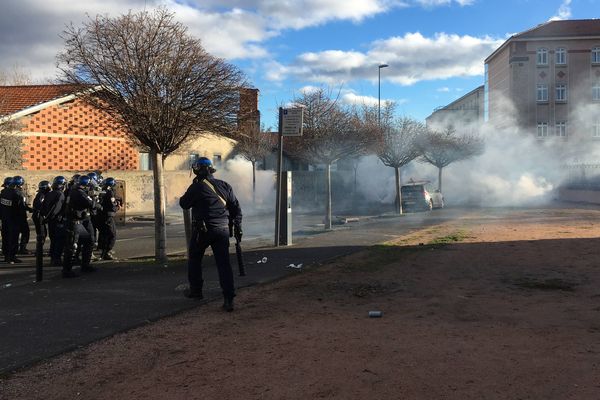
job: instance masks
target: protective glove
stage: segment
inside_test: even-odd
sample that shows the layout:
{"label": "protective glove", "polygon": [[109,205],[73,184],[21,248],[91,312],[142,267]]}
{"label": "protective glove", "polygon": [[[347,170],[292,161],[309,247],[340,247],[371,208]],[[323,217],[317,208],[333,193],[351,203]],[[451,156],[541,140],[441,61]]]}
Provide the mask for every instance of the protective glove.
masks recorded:
{"label": "protective glove", "polygon": [[234,226],[234,234],[236,241],[241,242],[243,234],[242,230],[241,225],[237,224],[235,225]]}

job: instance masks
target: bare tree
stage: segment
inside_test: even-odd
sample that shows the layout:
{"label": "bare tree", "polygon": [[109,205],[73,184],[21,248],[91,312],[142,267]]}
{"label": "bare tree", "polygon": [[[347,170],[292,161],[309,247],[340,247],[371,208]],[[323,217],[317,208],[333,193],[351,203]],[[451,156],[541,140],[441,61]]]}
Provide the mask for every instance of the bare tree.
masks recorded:
{"label": "bare tree", "polygon": [[419,145],[419,141],[426,129],[425,125],[409,117],[402,117],[389,121],[388,119],[380,131],[380,140],[377,155],[384,165],[394,168],[395,172],[395,178],[396,194],[395,199],[397,213],[402,215],[401,180],[401,168],[421,155],[421,148]]}
{"label": "bare tree", "polygon": [[65,82],[95,89],[83,92],[82,98],[90,104],[107,113],[126,131],[131,139],[141,147],[150,150],[154,180],[155,245],[155,258],[166,262],[166,240],[163,165],[165,159],[193,136],[205,131],[221,134],[236,130],[239,90],[246,82],[240,70],[228,63],[207,53],[199,41],[188,34],[186,26],[174,21],[174,15],[162,8],[155,10],[128,14],[113,18],[102,16],[91,18],[80,27],[70,25],[62,34],[66,47],[57,57]]}
{"label": "bare tree", "polygon": [[[19,169],[23,168],[22,138],[18,133],[21,129],[20,123],[10,116],[12,111],[9,104],[11,100],[8,93],[12,93],[10,87],[0,89],[0,168],[7,169]],[[30,74],[18,66],[15,66],[8,71],[0,70],[0,86],[16,86],[29,84],[31,80]]]}
{"label": "bare tree", "polygon": [[484,143],[482,139],[473,133],[461,135],[457,135],[455,130],[450,128],[443,131],[435,131],[429,130],[424,134],[420,144],[422,155],[420,161],[428,163],[438,168],[438,190],[442,191],[442,169],[452,163],[470,158],[474,156],[482,154],[484,149]]}
{"label": "bare tree", "polygon": [[331,178],[331,164],[339,160],[363,154],[368,147],[374,142],[375,138],[355,117],[352,110],[341,106],[335,98],[321,88],[313,92],[303,94],[293,101],[296,105],[304,108],[304,132],[302,138],[286,138],[286,146],[287,152],[313,165],[324,164],[326,177],[326,206],[325,229],[331,229],[332,219]]}
{"label": "bare tree", "polygon": [[253,203],[255,202],[256,186],[256,164],[273,150],[273,142],[270,136],[274,136],[265,131],[264,126],[260,129],[256,123],[250,123],[243,126],[239,133],[235,138],[237,142],[235,150],[238,154],[251,163],[252,167],[253,197]]}

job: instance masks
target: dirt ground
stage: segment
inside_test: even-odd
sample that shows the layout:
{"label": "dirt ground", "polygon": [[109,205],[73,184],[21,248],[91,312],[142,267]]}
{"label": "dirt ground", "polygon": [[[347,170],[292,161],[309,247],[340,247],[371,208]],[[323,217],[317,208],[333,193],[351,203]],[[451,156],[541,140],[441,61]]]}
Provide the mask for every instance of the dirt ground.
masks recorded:
{"label": "dirt ground", "polygon": [[[221,312],[220,303],[213,303],[107,339],[5,378],[0,385],[0,398],[11,399],[375,399],[600,399],[600,211],[589,209],[514,210],[477,211],[460,220],[420,231],[314,269],[304,270],[284,280],[239,291],[235,313]],[[368,313],[374,310],[383,311],[382,318],[369,318]]]}

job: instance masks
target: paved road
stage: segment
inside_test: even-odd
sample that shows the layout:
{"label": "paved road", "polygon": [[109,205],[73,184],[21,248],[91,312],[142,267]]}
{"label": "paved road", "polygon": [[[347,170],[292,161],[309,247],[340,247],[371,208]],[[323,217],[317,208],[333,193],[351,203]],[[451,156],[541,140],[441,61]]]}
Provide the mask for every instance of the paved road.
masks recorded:
{"label": "paved road", "polygon": [[[205,300],[199,302],[183,298],[181,291],[186,283],[185,260],[171,261],[167,267],[131,260],[126,262],[102,264],[99,271],[76,279],[66,280],[60,278],[59,271],[48,270],[44,282],[34,283],[29,273],[0,276],[4,281],[0,287],[0,373],[4,373],[114,334],[205,303],[212,307],[218,307],[221,296],[213,260],[209,258],[206,263]],[[328,233],[311,229],[301,233],[293,246],[276,248],[264,247],[260,240],[245,242],[248,277],[238,278],[236,284],[241,288],[273,280],[291,273],[298,273],[298,269],[286,268],[290,264],[317,265],[329,259],[353,253],[365,247],[426,226],[443,222],[464,215],[465,211],[448,209],[399,217],[373,217],[337,227]],[[247,224],[246,229],[251,232],[260,228]],[[267,263],[256,264],[262,257],[267,257]],[[180,232],[177,224],[172,224],[170,229]],[[136,243],[136,239],[120,243]]]}

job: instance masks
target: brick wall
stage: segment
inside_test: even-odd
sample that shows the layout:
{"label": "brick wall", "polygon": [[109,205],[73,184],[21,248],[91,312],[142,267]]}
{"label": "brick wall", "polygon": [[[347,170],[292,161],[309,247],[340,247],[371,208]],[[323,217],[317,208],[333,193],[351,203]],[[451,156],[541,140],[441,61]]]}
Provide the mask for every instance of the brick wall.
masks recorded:
{"label": "brick wall", "polygon": [[28,170],[66,170],[70,171],[91,170],[138,170],[138,151],[127,141],[123,132],[110,123],[110,118],[105,114],[78,100],[48,107],[33,115],[21,119],[22,127],[24,160],[23,167]]}

